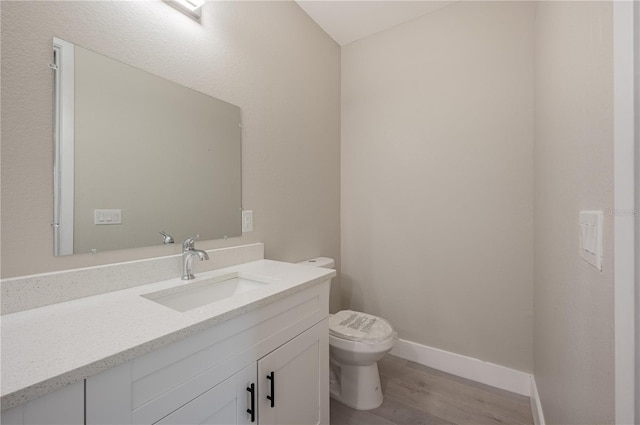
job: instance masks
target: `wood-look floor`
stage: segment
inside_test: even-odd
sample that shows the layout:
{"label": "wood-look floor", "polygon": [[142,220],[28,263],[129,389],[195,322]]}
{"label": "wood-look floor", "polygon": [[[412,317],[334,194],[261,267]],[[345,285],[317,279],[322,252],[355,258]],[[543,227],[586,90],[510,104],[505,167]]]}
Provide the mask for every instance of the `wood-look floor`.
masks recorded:
{"label": "wood-look floor", "polygon": [[533,420],[529,398],[491,387],[435,370],[388,354],[378,364],[384,396],[384,402],[379,408],[367,411],[357,411],[331,399],[331,425],[399,425],[412,424],[416,425],[449,424],[465,425],[522,424],[533,425]]}

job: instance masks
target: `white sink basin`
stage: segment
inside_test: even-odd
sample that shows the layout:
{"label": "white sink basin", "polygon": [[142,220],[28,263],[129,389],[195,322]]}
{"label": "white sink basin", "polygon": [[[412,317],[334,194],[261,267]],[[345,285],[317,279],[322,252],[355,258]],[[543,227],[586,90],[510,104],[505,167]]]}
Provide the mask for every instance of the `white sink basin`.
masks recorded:
{"label": "white sink basin", "polygon": [[269,282],[256,280],[254,277],[249,278],[237,273],[195,281],[177,287],[141,295],[143,297],[160,304],[180,312],[185,312],[208,304],[227,299],[234,296],[267,286]]}

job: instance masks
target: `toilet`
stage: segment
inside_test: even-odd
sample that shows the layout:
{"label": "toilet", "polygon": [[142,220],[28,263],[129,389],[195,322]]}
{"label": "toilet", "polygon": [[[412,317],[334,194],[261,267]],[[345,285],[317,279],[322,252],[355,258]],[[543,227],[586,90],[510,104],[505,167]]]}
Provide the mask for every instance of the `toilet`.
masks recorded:
{"label": "toilet", "polygon": [[[375,409],[383,403],[383,397],[377,363],[381,359],[392,349],[397,336],[392,326],[384,319],[365,313],[349,310],[344,310],[330,316],[329,321],[330,371],[330,394],[332,398],[354,409],[363,410]],[[335,263],[331,258],[319,257],[299,263],[318,267],[333,268]]]}

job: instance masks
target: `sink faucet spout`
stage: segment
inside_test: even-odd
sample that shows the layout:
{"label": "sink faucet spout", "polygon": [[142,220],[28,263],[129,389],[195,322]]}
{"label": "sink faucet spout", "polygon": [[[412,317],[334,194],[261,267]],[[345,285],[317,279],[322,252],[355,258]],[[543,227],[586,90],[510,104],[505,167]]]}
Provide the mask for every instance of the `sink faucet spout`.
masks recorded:
{"label": "sink faucet spout", "polygon": [[200,260],[201,261],[210,259],[206,251],[200,250],[195,248],[195,240],[200,236],[198,235],[195,236],[187,239],[183,243],[183,252],[182,256],[183,262],[183,267],[182,280],[190,280],[195,279],[195,277],[192,270],[193,266],[193,257],[197,255]]}

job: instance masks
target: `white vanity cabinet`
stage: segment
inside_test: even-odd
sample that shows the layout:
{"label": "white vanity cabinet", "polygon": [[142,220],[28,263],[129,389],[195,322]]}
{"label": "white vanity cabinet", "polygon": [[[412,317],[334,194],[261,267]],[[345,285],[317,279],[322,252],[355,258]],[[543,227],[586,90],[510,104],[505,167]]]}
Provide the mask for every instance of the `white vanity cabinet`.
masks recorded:
{"label": "white vanity cabinet", "polygon": [[159,425],[184,425],[199,424],[214,425],[237,424],[316,424],[327,423],[328,411],[321,393],[329,389],[321,382],[328,382],[328,377],[323,376],[324,368],[320,366],[324,363],[321,347],[327,337],[325,331],[325,323],[321,322],[276,350],[212,388],[155,423]]}
{"label": "white vanity cabinet", "polygon": [[[128,362],[86,379],[86,425],[111,424],[329,424],[329,393],[328,304],[329,280],[317,285],[208,328]],[[253,410],[251,389],[253,383]]]}

